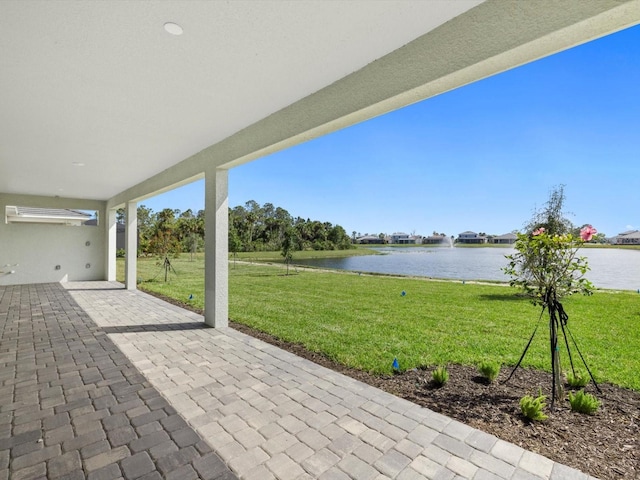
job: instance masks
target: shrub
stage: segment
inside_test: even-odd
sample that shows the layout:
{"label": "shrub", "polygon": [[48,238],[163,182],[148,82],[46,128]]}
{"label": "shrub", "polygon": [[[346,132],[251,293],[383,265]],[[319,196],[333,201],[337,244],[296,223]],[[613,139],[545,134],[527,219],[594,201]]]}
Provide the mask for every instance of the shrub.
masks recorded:
{"label": "shrub", "polygon": [[595,413],[598,409],[601,403],[592,395],[584,392],[584,390],[579,390],[574,394],[570,392],[569,395],[569,401],[571,406],[571,410],[577,412],[591,415]]}
{"label": "shrub", "polygon": [[124,258],[126,254],[126,250],[121,248],[116,250],[116,257],[119,258]]}
{"label": "shrub", "polygon": [[438,366],[432,373],[432,378],[434,383],[438,386],[442,386],[447,382],[449,378],[449,374],[446,366]]}
{"label": "shrub", "polygon": [[520,406],[522,414],[528,419],[534,421],[541,421],[549,418],[542,411],[546,406],[545,399],[546,401],[546,396],[541,394],[541,390],[540,389],[538,397],[535,398],[530,395],[523,396],[520,401]]}
{"label": "shrub", "polygon": [[493,362],[489,362],[485,361],[478,366],[478,370],[482,376],[488,380],[491,383],[496,379],[499,374],[501,367],[499,363]]}
{"label": "shrub", "polygon": [[569,372],[566,377],[568,385],[573,388],[581,388],[587,385],[588,381],[589,381],[589,377],[581,372],[577,372],[575,375]]}

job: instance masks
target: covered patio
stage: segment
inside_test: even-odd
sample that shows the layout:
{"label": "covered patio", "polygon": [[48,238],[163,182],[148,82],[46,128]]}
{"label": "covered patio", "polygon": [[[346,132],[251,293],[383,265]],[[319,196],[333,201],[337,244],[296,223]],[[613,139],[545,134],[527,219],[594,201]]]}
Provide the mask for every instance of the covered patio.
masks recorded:
{"label": "covered patio", "polygon": [[[9,206],[98,212],[94,225],[71,226],[0,221],[0,376],[0,478],[372,478],[587,478],[582,474],[228,329],[228,171],[235,166],[640,23],[640,0],[582,0],[524,2],[505,0],[342,2],[275,2],[84,1],[6,0],[0,3],[0,213]],[[205,177],[205,314],[203,318],[136,291],[137,207],[143,199]],[[124,286],[116,282],[116,209],[126,211],[126,267]]]}
{"label": "covered patio", "polygon": [[587,475],[419,406],[315,364],[232,329],[209,328],[202,317],[139,291],[129,291],[116,282],[70,282],[49,284],[0,287],[0,355],[2,386],[0,390],[0,478],[105,478],[306,479],[422,479],[585,479]]}

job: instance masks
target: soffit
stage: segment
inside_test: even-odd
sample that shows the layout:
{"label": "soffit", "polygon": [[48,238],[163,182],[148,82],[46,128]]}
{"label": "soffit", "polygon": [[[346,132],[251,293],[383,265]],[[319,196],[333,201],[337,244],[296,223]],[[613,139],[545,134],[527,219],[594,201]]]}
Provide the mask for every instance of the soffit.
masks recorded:
{"label": "soffit", "polygon": [[[3,0],[0,9],[0,192],[106,200],[348,75],[481,3],[477,0],[383,1],[324,2],[320,1],[152,1],[148,2]],[[162,24],[171,21],[182,25],[185,34],[177,37],[166,34]]]}

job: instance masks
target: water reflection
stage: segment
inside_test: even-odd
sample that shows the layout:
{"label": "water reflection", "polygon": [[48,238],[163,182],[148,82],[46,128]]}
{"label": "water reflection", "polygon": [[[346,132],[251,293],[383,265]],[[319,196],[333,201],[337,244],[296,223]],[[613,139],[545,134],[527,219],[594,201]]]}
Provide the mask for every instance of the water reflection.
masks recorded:
{"label": "water reflection", "polygon": [[[404,248],[381,247],[372,249],[386,254],[332,259],[324,259],[294,260],[294,263],[320,267],[358,271],[465,280],[483,280],[506,281],[510,279],[500,270],[508,264],[504,256],[513,252],[513,248],[464,248],[426,247]],[[600,288],[635,290],[640,289],[640,250],[608,249],[582,249],[579,253],[587,258],[591,270],[586,277]]]}

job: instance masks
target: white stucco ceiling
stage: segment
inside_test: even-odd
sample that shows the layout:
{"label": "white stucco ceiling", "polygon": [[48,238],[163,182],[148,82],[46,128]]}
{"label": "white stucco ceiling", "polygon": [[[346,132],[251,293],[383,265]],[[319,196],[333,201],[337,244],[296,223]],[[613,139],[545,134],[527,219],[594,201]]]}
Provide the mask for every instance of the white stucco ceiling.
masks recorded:
{"label": "white stucco ceiling", "polygon": [[[367,1],[133,1],[3,0],[0,4],[0,192],[107,200],[175,167],[200,152],[208,152],[210,161],[231,165],[236,160],[296,134],[296,112],[276,114],[291,106],[307,107],[312,127],[362,112],[341,124],[348,124],[481,77],[638,21],[610,14],[623,2],[611,0],[572,0],[565,2],[534,2],[535,7],[504,0]],[[436,87],[438,80],[483,61],[488,65],[506,51],[513,57]],[[558,32],[584,22],[580,35],[556,47]],[[214,148],[230,138],[245,145],[264,133],[255,148]],[[551,34],[556,42],[524,56],[518,51],[535,41],[541,45]],[[396,86],[407,95],[402,101],[379,110],[366,108],[399,95]],[[184,35],[172,36],[163,29],[164,22],[176,22],[184,28]],[[190,166],[189,176],[198,173],[199,164]],[[517,22],[526,22],[530,31],[524,32]],[[340,108],[353,99],[351,110]],[[429,83],[433,88],[415,89]],[[415,61],[423,62],[416,71]]]}
{"label": "white stucco ceiling", "polygon": [[[0,2],[0,45],[2,58],[0,124],[0,160],[4,166],[10,163],[20,167],[4,172],[0,180],[0,191],[99,198],[108,198],[274,112],[360,68],[481,2],[477,0],[413,2],[203,1],[159,1],[155,2],[9,1]],[[162,25],[169,20],[183,26],[184,34],[178,37],[167,34]],[[85,167],[74,167],[73,162],[84,163]]]}

